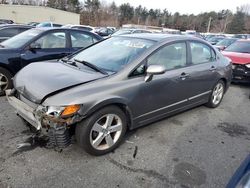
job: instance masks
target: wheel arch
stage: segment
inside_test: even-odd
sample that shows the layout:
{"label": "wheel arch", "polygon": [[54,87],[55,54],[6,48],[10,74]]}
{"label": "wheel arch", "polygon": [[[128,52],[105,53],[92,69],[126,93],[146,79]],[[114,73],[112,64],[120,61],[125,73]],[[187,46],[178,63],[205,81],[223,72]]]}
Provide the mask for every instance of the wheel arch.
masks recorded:
{"label": "wheel arch", "polygon": [[5,64],[0,62],[0,68],[3,68],[10,72],[10,73],[12,76],[13,78],[14,74],[13,71]]}
{"label": "wheel arch", "polygon": [[229,86],[228,82],[230,82],[224,77],[220,78],[220,80],[224,82],[225,86],[225,89],[224,94],[226,92]]}
{"label": "wheel arch", "polygon": [[87,118],[97,111],[105,107],[110,106],[115,106],[119,108],[123,111],[126,116],[128,121],[127,124],[128,128],[130,129],[132,126],[133,128],[132,113],[126,101],[126,100],[119,98],[111,98],[113,99],[108,99],[101,101],[97,103],[93,106],[87,110],[86,115]]}

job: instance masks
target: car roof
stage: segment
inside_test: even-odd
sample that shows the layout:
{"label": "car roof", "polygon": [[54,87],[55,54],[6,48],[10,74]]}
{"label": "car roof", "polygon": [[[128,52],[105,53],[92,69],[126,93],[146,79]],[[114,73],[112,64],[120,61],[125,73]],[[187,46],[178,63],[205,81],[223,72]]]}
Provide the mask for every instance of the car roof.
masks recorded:
{"label": "car roof", "polygon": [[34,30],[38,30],[43,32],[52,30],[53,31],[58,31],[56,30],[61,31],[75,31],[80,32],[78,31],[88,33],[96,37],[97,38],[102,39],[102,37],[96,34],[86,30],[82,30],[71,28],[55,27],[35,27],[31,29]]}
{"label": "car roof", "polygon": [[5,28],[18,27],[23,27],[30,28],[34,28],[34,26],[27,25],[21,24],[2,24],[4,25],[0,25],[0,28]]}
{"label": "car roof", "polygon": [[123,37],[138,38],[143,39],[150,40],[158,42],[169,39],[170,40],[177,39],[181,39],[186,40],[184,39],[200,40],[196,37],[184,35],[177,35],[169,34],[153,33],[139,33],[137,34],[128,34],[116,36],[113,37]]}

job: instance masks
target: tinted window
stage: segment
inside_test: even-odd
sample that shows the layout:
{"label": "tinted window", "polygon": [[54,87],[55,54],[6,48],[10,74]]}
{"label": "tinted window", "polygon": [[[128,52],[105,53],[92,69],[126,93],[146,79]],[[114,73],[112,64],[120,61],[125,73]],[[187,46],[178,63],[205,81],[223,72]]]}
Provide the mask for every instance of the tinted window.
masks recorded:
{"label": "tinted window", "polygon": [[93,37],[92,36],[81,32],[73,31],[71,33],[71,37],[72,47],[76,48],[80,48],[89,46],[94,43]]}
{"label": "tinted window", "polygon": [[159,50],[148,58],[147,62],[149,66],[150,65],[157,64],[165,66],[167,70],[184,67],[186,66],[186,45],[183,41],[183,43],[175,43],[164,47]]}
{"label": "tinted window", "polygon": [[224,50],[226,51],[229,51],[243,53],[250,53],[250,41],[236,41],[236,42],[232,44],[228,47]]}
{"label": "tinted window", "polygon": [[142,33],[144,31],[138,30],[136,30],[132,33]]}
{"label": "tinted window", "polygon": [[142,53],[147,49],[154,44],[154,42],[149,40],[140,39],[123,37],[113,37],[90,47],[82,51],[73,57],[72,56],[72,61],[73,59],[77,59],[81,61],[86,61],[93,64],[98,67],[108,71],[116,72],[120,70],[128,64],[135,58]]}
{"label": "tinted window", "polygon": [[51,32],[53,33],[49,33],[35,41],[36,45],[34,46],[38,46],[43,49],[58,48],[65,48],[66,46],[66,37],[64,32]]}
{"label": "tinted window", "polygon": [[193,64],[197,64],[204,63],[212,61],[216,60],[215,59],[215,54],[213,50],[208,46],[202,43],[196,42],[190,42],[191,51],[192,61]]}
{"label": "tinted window", "polygon": [[59,24],[53,24],[53,27],[61,27],[63,25]]}
{"label": "tinted window", "polygon": [[23,32],[31,28],[19,28],[19,33]]}
{"label": "tinted window", "polygon": [[5,28],[1,30],[0,31],[0,37],[11,37],[16,35],[20,32],[18,32],[18,28]]}

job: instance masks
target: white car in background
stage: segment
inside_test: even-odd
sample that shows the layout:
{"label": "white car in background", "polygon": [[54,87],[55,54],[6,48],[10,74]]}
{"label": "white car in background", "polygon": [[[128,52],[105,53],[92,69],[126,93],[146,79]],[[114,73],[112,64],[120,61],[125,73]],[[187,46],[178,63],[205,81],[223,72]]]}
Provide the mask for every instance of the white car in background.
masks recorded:
{"label": "white car in background", "polygon": [[61,27],[65,28],[69,28],[78,29],[91,32],[94,33],[96,32],[96,28],[88,25],[76,25],[68,24]]}

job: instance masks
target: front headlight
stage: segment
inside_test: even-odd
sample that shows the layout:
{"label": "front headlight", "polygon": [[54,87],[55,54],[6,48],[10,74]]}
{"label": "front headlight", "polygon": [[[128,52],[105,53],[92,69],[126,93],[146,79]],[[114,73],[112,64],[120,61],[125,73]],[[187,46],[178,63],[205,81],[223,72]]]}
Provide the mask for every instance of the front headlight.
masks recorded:
{"label": "front headlight", "polygon": [[72,105],[65,107],[65,109],[63,111],[61,115],[61,117],[66,117],[70,116],[74,114],[80,110],[80,105]]}
{"label": "front headlight", "polygon": [[66,108],[64,107],[58,107],[52,106],[48,106],[47,108],[46,115],[57,117],[59,117],[64,109]]}
{"label": "front headlight", "polygon": [[51,106],[47,107],[47,111],[46,114],[50,116],[59,117],[68,117],[74,114],[79,111],[81,106],[79,105],[68,105],[70,106],[59,107]]}
{"label": "front headlight", "polygon": [[248,68],[250,68],[250,63],[248,64],[244,65]]}

